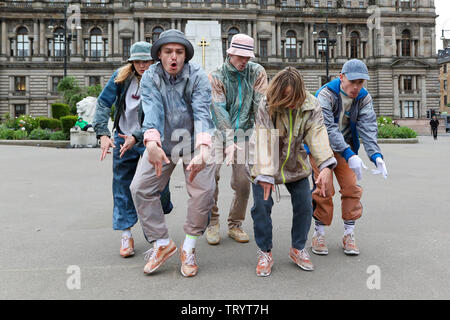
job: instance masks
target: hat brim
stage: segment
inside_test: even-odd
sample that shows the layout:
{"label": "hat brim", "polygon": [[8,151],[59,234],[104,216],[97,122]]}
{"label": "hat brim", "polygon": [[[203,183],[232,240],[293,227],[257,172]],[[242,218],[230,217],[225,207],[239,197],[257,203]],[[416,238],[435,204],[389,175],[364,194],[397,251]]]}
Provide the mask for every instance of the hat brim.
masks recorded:
{"label": "hat brim", "polygon": [[364,73],[345,73],[345,75],[347,78],[347,79],[351,81],[356,80],[370,80],[370,76],[368,74]]}
{"label": "hat brim", "polygon": [[189,41],[178,36],[167,36],[156,40],[151,49],[151,54],[153,58],[156,62],[160,60],[158,56],[159,51],[162,46],[166,44],[173,43],[175,43],[183,45],[186,49],[186,56],[185,60],[186,62],[191,60],[194,54],[194,49],[190,41]]}
{"label": "hat brim", "polygon": [[127,61],[128,62],[137,61],[135,60],[144,61],[152,61],[154,60],[152,56],[150,55],[140,55],[142,56],[137,55],[139,56],[134,56],[129,58]]}
{"label": "hat brim", "polygon": [[229,54],[245,57],[255,58],[253,51],[249,51],[235,48],[230,48],[225,51]]}

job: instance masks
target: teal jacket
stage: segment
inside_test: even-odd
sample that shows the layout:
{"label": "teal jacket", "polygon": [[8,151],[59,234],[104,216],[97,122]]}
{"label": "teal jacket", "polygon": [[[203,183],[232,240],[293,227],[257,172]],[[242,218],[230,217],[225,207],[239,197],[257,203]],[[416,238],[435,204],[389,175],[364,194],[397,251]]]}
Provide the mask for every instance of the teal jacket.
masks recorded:
{"label": "teal jacket", "polygon": [[234,136],[229,130],[236,130],[241,129],[245,131],[254,127],[255,117],[260,102],[265,93],[268,84],[267,75],[264,68],[260,65],[250,61],[242,72],[239,72],[229,61],[228,57],[223,65],[216,70],[209,74],[212,90],[212,97],[211,112],[213,120],[217,129],[221,131],[228,145],[234,141]]}

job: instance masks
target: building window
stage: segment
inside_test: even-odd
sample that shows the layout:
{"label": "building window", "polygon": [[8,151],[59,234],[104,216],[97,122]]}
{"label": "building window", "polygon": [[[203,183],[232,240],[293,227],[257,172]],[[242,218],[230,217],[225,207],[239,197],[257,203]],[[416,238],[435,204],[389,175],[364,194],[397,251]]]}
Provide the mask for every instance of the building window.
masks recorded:
{"label": "building window", "polygon": [[359,8],[364,8],[364,3],[365,2],[361,1],[359,3]]}
{"label": "building window", "polygon": [[123,50],[123,60],[127,60],[129,58],[130,54],[131,43],[131,39],[127,38],[125,38],[122,40]]}
{"label": "building window", "polygon": [[286,42],[285,46],[286,50],[286,56],[289,60],[290,61],[296,61],[297,57],[297,48],[296,33],[293,31],[287,31],[286,36]]}
{"label": "building window", "polygon": [[358,32],[354,31],[350,34],[350,58],[358,58],[360,43],[360,36]]}
{"label": "building window", "polygon": [[163,28],[162,28],[158,26],[158,27],[153,28],[152,33],[152,43],[153,43],[157,40],[159,39],[160,34],[164,31]]}
{"label": "building window", "polygon": [[227,55],[226,51],[229,47],[230,46],[232,37],[236,34],[240,33],[239,29],[233,27],[228,30],[228,35],[226,39],[222,41],[223,43],[223,54],[224,60],[226,59]]}
{"label": "building window", "polygon": [[447,90],[447,80],[444,80],[443,83],[444,90]]}
{"label": "building window", "polygon": [[412,85],[413,77],[411,76],[404,76],[403,79],[404,90],[405,92],[412,91]]}
{"label": "building window", "polygon": [[100,29],[99,28],[95,28],[91,30],[90,37],[90,57],[91,57],[93,61],[99,61],[99,58],[103,56],[103,44],[102,33]]}
{"label": "building window", "polygon": [[408,30],[404,30],[402,33],[402,41],[401,39],[402,48],[401,55],[404,56],[411,56],[411,32]]}
{"label": "building window", "polygon": [[100,84],[100,76],[89,76],[89,86],[101,85]]}
{"label": "building window", "polygon": [[403,101],[403,117],[406,118],[414,118],[414,101]]}
{"label": "building window", "polygon": [[448,97],[446,94],[444,97],[444,106],[447,106],[448,102]]}
{"label": "building window", "polygon": [[347,1],[346,2],[346,6],[347,8],[351,8],[351,1],[349,0]]}
{"label": "building window", "polygon": [[24,76],[18,76],[14,77],[14,88],[16,93],[25,94],[26,90],[26,77]]}
{"label": "building window", "polygon": [[411,0],[400,0],[400,7],[403,8],[410,8],[411,6]]}
{"label": "building window", "polygon": [[28,30],[24,27],[20,27],[17,31],[17,42],[16,40],[17,46],[17,57],[21,60],[30,55],[30,43],[28,37]]}
{"label": "building window", "polygon": [[[54,52],[53,56],[61,59],[64,57],[65,53],[65,46],[64,33],[64,29],[62,28],[57,28],[54,33],[53,42],[53,48]],[[51,45],[51,40],[50,43]]]}
{"label": "building window", "polygon": [[51,90],[53,93],[57,93],[58,92],[57,87],[59,83],[63,78],[62,76],[53,76],[52,79],[52,85]]}
{"label": "building window", "polygon": [[320,5],[319,0],[315,0],[314,3],[314,7],[318,8]]}
{"label": "building window", "polygon": [[447,66],[446,62],[443,66],[443,73],[446,74],[447,72]]}
{"label": "building window", "polygon": [[328,1],[327,3],[327,7],[330,8],[332,8],[333,4],[332,6],[332,1]]}
{"label": "building window", "polygon": [[263,39],[261,40],[260,41],[260,57],[262,58],[267,59],[268,55],[268,40]]}
{"label": "building window", "polygon": [[317,41],[317,46],[318,58],[320,58],[323,62],[326,58],[327,44],[328,32],[326,31],[321,31],[319,34],[319,38]]}
{"label": "building window", "polygon": [[15,105],[14,106],[14,117],[18,117],[26,114],[26,105],[24,104],[17,104]]}

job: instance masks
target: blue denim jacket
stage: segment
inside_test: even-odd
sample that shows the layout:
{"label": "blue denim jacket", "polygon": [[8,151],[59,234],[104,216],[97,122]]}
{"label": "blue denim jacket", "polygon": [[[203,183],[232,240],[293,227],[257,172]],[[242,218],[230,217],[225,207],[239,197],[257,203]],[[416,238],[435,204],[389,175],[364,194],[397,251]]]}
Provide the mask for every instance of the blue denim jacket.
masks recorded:
{"label": "blue denim jacket", "polygon": [[[97,102],[93,125],[95,131],[98,137],[105,135],[110,137],[111,133],[108,128],[108,122],[110,115],[112,105],[115,104],[114,120],[114,124],[113,128],[118,128],[119,119],[124,111],[126,93],[130,85],[132,78],[128,78],[123,82],[119,84],[115,83],[114,81],[118,74],[118,70],[116,70],[111,77],[99,96]],[[136,139],[137,143],[142,143],[143,137],[141,130],[137,130],[132,134]],[[143,114],[141,103],[138,108],[138,119],[142,124]]]}
{"label": "blue denim jacket", "polygon": [[145,116],[142,126],[142,134],[149,129],[156,129],[160,135],[162,148],[169,157],[174,147],[180,148],[180,155],[186,150],[194,151],[195,143],[195,137],[200,133],[208,133],[212,136],[215,128],[210,114],[211,96],[211,85],[205,72],[200,66],[187,62],[176,78],[170,77],[165,72],[160,62],[151,66],[144,74],[141,81],[141,94],[142,108]]}

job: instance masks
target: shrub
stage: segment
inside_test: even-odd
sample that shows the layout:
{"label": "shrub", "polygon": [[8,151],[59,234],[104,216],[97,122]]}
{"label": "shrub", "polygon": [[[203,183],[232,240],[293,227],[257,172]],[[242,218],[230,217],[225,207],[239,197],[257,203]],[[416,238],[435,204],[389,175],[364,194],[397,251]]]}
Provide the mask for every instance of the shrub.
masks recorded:
{"label": "shrub", "polygon": [[14,139],[14,131],[16,130],[9,128],[0,128],[0,139],[6,140],[10,140]]}
{"label": "shrub", "polygon": [[387,124],[389,125],[383,125],[379,127],[378,134],[378,138],[415,138],[417,137],[417,133],[412,129],[407,127],[398,127],[392,124]]}
{"label": "shrub", "polygon": [[52,115],[53,118],[55,119],[59,119],[64,116],[70,115],[70,108],[67,104],[59,103],[55,103],[51,105]]}
{"label": "shrub", "polygon": [[70,134],[70,130],[75,124],[78,118],[77,116],[69,115],[70,116],[65,116],[60,118],[62,131],[65,134],[69,135]]}
{"label": "shrub", "polygon": [[49,140],[50,135],[50,131],[46,129],[37,128],[32,131],[31,132],[29,135],[29,139],[34,140]]}
{"label": "shrub", "polygon": [[22,115],[15,119],[15,125],[14,123],[13,129],[18,130],[24,128],[29,133],[34,129],[38,128],[39,126],[39,121],[35,118],[29,115]]}
{"label": "shrub", "polygon": [[386,125],[390,125],[395,123],[393,121],[392,118],[388,117],[381,116],[383,117],[379,117],[377,120],[378,127]]}
{"label": "shrub", "polygon": [[67,135],[62,132],[64,131],[55,131],[50,134],[50,138],[48,139],[53,140],[67,140],[66,136]]}
{"label": "shrub", "polygon": [[28,136],[28,134],[26,130],[20,130],[22,129],[14,131],[13,135],[13,139],[16,140],[23,140],[27,138]]}
{"label": "shrub", "polygon": [[39,127],[42,129],[51,129],[53,130],[62,128],[61,127],[61,121],[57,119],[51,118],[42,117],[38,119],[39,121]]}

